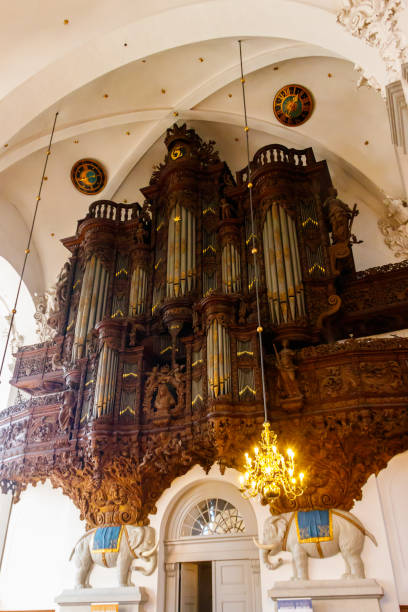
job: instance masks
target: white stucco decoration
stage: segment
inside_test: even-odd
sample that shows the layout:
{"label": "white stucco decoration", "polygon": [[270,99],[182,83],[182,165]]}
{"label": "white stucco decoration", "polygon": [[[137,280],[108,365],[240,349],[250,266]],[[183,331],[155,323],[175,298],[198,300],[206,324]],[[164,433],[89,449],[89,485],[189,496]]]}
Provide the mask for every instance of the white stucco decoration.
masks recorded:
{"label": "white stucco decoration", "polygon": [[[20,334],[17,329],[14,320],[13,322],[10,334],[9,343],[11,354],[16,353],[19,347],[23,345],[24,341],[24,335]],[[7,331],[5,331],[4,336],[4,340],[6,340],[9,326],[11,321],[12,316],[13,315],[9,314],[4,317],[7,327]],[[8,365],[11,373],[14,369],[14,360]]]}
{"label": "white stucco decoration", "polygon": [[378,221],[378,225],[384,237],[385,244],[393,251],[396,257],[408,258],[408,205],[406,201],[399,199],[393,199],[388,197],[383,200],[386,208],[386,215]]}
{"label": "white stucco decoration", "polygon": [[[354,36],[361,39],[370,46],[377,48],[386,68],[386,81],[385,85],[399,79],[401,75],[401,65],[408,60],[408,51],[406,38],[399,26],[401,13],[406,7],[406,0],[343,0],[343,7],[337,15],[337,21],[342,25]],[[369,85],[378,90],[379,84],[372,74],[356,65],[356,70],[363,73],[357,85]],[[384,96],[384,88],[381,89]]]}
{"label": "white stucco decoration", "polygon": [[[84,535],[76,544],[70,555],[70,561],[73,557],[77,567],[75,588],[90,588],[89,576],[94,564],[109,568],[117,567],[118,586],[133,586],[130,577],[130,569],[139,571],[144,575],[151,575],[157,567],[157,553],[158,541],[155,545],[155,531],[153,527],[135,526],[124,526],[118,552],[93,552],[93,542],[96,529],[92,530]],[[132,561],[136,559],[142,561],[141,565],[137,565],[131,568]]]}
{"label": "white stucco decoration", "polygon": [[365,578],[364,566],[361,557],[365,536],[369,537],[377,547],[376,538],[367,531],[357,517],[346,511],[336,509],[332,514],[333,530],[333,539],[329,541],[305,543],[299,543],[294,513],[287,513],[276,516],[270,516],[265,521],[263,531],[263,542],[259,543],[254,539],[255,543],[262,551],[262,558],[265,565],[270,569],[275,569],[283,563],[282,559],[273,562],[269,557],[285,550],[291,552],[293,567],[293,580],[309,580],[308,557],[317,558],[326,558],[341,552],[346,568],[343,578]]}
{"label": "white stucco decoration", "polygon": [[49,318],[54,309],[55,301],[56,288],[54,284],[48,291],[41,294],[34,295],[35,312],[34,317],[36,324],[36,331],[38,338],[38,342],[44,342],[53,339],[56,334],[56,330],[49,326],[48,321]]}

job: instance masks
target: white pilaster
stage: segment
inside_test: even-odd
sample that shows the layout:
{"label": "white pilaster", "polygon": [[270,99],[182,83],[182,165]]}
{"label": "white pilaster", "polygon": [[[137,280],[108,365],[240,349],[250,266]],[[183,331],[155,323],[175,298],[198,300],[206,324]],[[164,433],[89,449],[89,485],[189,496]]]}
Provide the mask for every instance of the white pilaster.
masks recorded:
{"label": "white pilaster", "polygon": [[7,535],[9,522],[12,508],[12,495],[9,491],[9,493],[3,494],[0,493],[0,572],[3,558],[3,554]]}

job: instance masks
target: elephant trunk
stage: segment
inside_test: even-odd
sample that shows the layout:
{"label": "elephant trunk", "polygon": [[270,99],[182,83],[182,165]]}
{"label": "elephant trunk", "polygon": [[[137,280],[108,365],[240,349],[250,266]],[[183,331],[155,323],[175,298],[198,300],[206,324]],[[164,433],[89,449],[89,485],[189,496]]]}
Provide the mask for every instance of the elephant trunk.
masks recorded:
{"label": "elephant trunk", "polygon": [[154,554],[148,558],[143,566],[134,566],[133,569],[134,571],[138,571],[143,575],[151,575],[154,571],[156,569],[157,561],[157,556],[158,555]]}
{"label": "elephant trunk", "polygon": [[262,544],[253,538],[255,545],[262,551],[262,555],[263,561],[267,568],[271,570],[275,570],[282,565],[283,561],[280,557],[275,561],[269,559],[269,555],[274,554],[272,552],[273,546]]}
{"label": "elephant trunk", "polygon": [[140,555],[143,558],[148,558],[155,554],[157,550],[159,542],[157,541],[153,548],[150,550],[141,552]]}
{"label": "elephant trunk", "polygon": [[283,562],[282,558],[278,558],[276,561],[272,560],[270,560],[269,555],[270,553],[263,551],[263,559],[264,563],[268,569],[273,570],[275,570],[281,566]]}

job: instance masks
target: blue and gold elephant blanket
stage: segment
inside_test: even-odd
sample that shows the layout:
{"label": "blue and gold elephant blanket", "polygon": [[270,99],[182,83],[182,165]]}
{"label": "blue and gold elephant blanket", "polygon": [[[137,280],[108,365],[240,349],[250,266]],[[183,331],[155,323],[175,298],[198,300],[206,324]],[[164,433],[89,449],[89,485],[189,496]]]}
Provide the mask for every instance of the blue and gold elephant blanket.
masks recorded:
{"label": "blue and gold elephant blanket", "polygon": [[114,526],[110,527],[102,527],[97,529],[94,535],[92,551],[95,552],[118,552],[119,550],[123,529],[123,526]]}
{"label": "blue and gold elephant blanket", "polygon": [[310,511],[296,511],[296,524],[298,541],[302,543],[321,542],[333,540],[332,514],[331,510],[314,510]]}

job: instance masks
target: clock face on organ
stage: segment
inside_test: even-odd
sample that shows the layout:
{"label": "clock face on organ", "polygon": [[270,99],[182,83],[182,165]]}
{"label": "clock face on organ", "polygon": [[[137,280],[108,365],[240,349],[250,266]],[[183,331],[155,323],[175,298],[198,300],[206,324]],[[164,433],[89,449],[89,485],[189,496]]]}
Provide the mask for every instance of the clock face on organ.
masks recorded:
{"label": "clock face on organ", "polygon": [[175,145],[174,145],[171,151],[170,156],[172,160],[177,160],[186,155],[186,148],[181,144],[177,144]]}
{"label": "clock face on organ", "polygon": [[283,124],[289,126],[296,126],[302,124],[310,117],[313,107],[313,102],[311,94],[305,87],[295,84],[291,84],[283,87],[276,93],[273,104],[274,113],[277,119]]}

